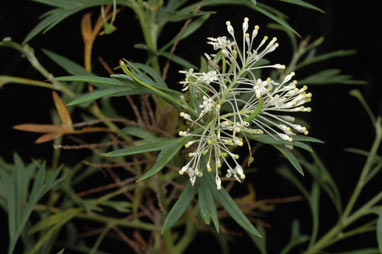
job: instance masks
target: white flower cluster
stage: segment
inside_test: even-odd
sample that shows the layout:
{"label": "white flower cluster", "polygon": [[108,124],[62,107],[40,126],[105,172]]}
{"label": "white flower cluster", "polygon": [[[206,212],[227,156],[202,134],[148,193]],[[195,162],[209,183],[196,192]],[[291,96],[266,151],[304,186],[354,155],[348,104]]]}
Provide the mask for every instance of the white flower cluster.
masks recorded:
{"label": "white flower cluster", "polygon": [[[251,149],[246,135],[259,134],[267,134],[278,140],[293,142],[292,136],[297,132],[308,135],[307,129],[300,125],[293,123],[294,117],[287,114],[289,112],[310,112],[311,108],[302,106],[311,99],[311,93],[306,93],[307,87],[297,88],[297,81],[292,81],[294,73],[289,73],[280,81],[276,81],[269,78],[263,80],[255,76],[254,70],[269,68],[284,70],[286,66],[279,64],[263,65],[263,57],[278,47],[277,39],[273,38],[268,42],[268,36],[263,37],[261,41],[255,49],[254,42],[258,34],[259,27],[255,26],[250,35],[248,31],[248,18],[245,18],[242,27],[243,35],[241,47],[235,37],[234,30],[230,22],[226,22],[228,33],[232,36],[232,40],[225,37],[208,38],[209,42],[219,53],[215,55],[205,55],[209,64],[209,71],[201,73],[196,72],[192,69],[180,72],[185,74],[185,80],[180,82],[184,86],[183,90],[197,95],[198,115],[193,117],[183,112],[179,115],[190,123],[190,127],[185,131],[180,131],[179,136],[193,136],[192,140],[186,144],[186,148],[193,146],[195,150],[189,153],[190,160],[179,172],[182,176],[185,172],[189,175],[191,183],[194,184],[197,176],[201,177],[204,173],[200,166],[203,157],[206,161],[208,171],[215,171],[217,189],[221,189],[221,181],[219,170],[224,165],[228,166],[226,177],[233,177],[240,182],[245,176],[243,169],[237,161],[240,156],[231,151],[237,146],[243,146],[245,141],[250,151]],[[190,133],[190,128],[200,128],[202,131],[198,133]],[[254,160],[250,156],[249,163]]]}

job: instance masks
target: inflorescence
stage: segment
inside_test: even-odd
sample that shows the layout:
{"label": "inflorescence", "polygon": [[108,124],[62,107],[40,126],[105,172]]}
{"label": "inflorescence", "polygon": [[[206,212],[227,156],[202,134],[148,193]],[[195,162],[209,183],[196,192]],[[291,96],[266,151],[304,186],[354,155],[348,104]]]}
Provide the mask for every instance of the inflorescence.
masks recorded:
{"label": "inflorescence", "polygon": [[[278,47],[277,38],[269,40],[267,36],[263,37],[260,43],[255,47],[254,42],[259,30],[259,26],[255,26],[251,34],[247,32],[249,19],[245,18],[241,28],[243,32],[241,46],[235,37],[234,29],[229,21],[226,22],[228,32],[232,39],[226,37],[208,38],[208,44],[211,44],[218,54],[205,55],[209,65],[208,71],[199,73],[192,69],[180,72],[186,75],[185,80],[180,82],[183,86],[183,90],[197,95],[198,115],[194,116],[181,111],[180,116],[189,122],[191,126],[186,130],[178,132],[180,136],[193,138],[184,147],[196,147],[193,151],[188,154],[191,159],[179,172],[182,176],[185,172],[189,175],[191,183],[194,184],[197,176],[202,177],[201,160],[206,160],[207,172],[214,171],[217,189],[221,189],[220,167],[227,165],[226,177],[233,177],[240,182],[245,178],[244,170],[237,160],[240,156],[232,152],[235,147],[247,144],[249,151],[251,150],[247,135],[262,134],[267,134],[277,140],[293,142],[293,135],[299,133],[308,134],[306,127],[294,123],[294,117],[289,115],[290,112],[310,112],[311,108],[303,105],[311,100],[311,93],[306,93],[307,87],[297,88],[297,81],[293,80],[294,72],[288,73],[279,82],[267,77],[264,81],[257,77],[254,72],[260,69],[272,69],[285,70],[285,65],[279,64],[267,65],[264,56],[272,52]],[[201,129],[201,132],[192,132],[191,129]],[[253,162],[253,157],[249,156],[249,163]],[[285,145],[289,148],[294,148],[290,145]]]}

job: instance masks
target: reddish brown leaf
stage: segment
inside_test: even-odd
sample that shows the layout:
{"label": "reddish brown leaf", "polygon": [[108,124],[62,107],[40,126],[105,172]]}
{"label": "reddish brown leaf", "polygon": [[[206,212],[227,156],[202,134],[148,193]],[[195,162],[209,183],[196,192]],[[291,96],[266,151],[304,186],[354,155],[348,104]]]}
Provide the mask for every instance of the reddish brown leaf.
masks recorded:
{"label": "reddish brown leaf", "polygon": [[62,128],[63,127],[58,125],[42,124],[21,124],[13,126],[13,128],[18,130],[32,132],[43,133],[56,132]]}
{"label": "reddish brown leaf", "polygon": [[39,144],[53,140],[54,140],[59,137],[63,135],[63,133],[53,132],[54,133],[49,133],[42,136],[38,138],[35,142],[37,144]]}
{"label": "reddish brown leaf", "polygon": [[70,130],[71,129],[73,129],[71,126],[72,125],[72,121],[69,113],[65,105],[59,96],[56,92],[52,92],[55,105],[59,114],[61,120],[65,125],[70,126]]}

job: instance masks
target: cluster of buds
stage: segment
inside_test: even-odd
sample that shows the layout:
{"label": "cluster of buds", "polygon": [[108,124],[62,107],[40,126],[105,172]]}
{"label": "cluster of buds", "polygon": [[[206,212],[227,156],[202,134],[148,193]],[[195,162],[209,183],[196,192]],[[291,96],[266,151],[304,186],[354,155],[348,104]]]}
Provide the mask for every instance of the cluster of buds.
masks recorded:
{"label": "cluster of buds", "polygon": [[[256,48],[253,44],[258,34],[259,26],[255,26],[251,34],[247,32],[249,27],[248,18],[245,18],[242,27],[242,42],[240,46],[235,37],[234,30],[230,22],[226,22],[228,32],[232,39],[226,37],[208,38],[208,42],[219,54],[205,55],[210,67],[206,72],[197,73],[192,68],[187,71],[180,71],[186,76],[184,81],[179,82],[183,85],[183,91],[189,90],[191,94],[196,94],[197,113],[196,117],[181,111],[180,116],[189,122],[190,126],[187,130],[178,132],[180,136],[192,136],[191,140],[186,144],[186,148],[195,147],[194,151],[189,153],[190,161],[179,171],[180,175],[187,173],[193,185],[198,177],[204,176],[201,167],[201,160],[205,160],[208,172],[215,171],[217,189],[221,189],[221,183],[220,170],[223,165],[227,166],[226,177],[233,177],[239,182],[245,178],[243,167],[237,162],[239,155],[232,152],[236,146],[242,146],[246,143],[250,152],[251,148],[247,136],[257,134],[267,134],[277,140],[292,142],[296,133],[308,134],[307,129],[303,126],[294,123],[294,117],[288,114],[294,112],[310,112],[311,108],[303,105],[311,100],[311,93],[306,93],[307,87],[297,88],[297,81],[293,80],[294,72],[288,73],[278,81],[267,78],[263,80],[255,76],[255,71],[261,69],[272,69],[285,70],[285,65],[280,64],[264,65],[264,56],[272,52],[278,47],[277,38],[273,38],[268,43],[268,36],[263,37]],[[189,130],[197,128],[202,131],[196,133]],[[249,164],[253,161],[253,157],[249,157]]]}

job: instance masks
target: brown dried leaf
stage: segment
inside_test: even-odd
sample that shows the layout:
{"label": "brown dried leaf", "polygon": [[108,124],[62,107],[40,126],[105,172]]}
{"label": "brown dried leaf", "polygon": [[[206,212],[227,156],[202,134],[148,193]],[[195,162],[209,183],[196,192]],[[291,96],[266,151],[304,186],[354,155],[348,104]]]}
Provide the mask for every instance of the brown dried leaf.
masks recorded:
{"label": "brown dried leaf", "polygon": [[47,133],[60,131],[59,130],[63,127],[58,125],[44,124],[21,124],[13,126],[14,129],[22,131],[34,132],[41,133]]}
{"label": "brown dried leaf", "polygon": [[58,138],[63,135],[63,133],[57,132],[52,132],[54,133],[49,133],[42,136],[38,138],[35,142],[37,144],[39,144],[44,143],[49,141],[54,140],[57,138]]}
{"label": "brown dried leaf", "polygon": [[65,105],[59,96],[56,92],[52,92],[55,105],[59,114],[61,121],[66,125],[70,126],[70,129],[73,130],[72,126],[71,128],[72,122],[72,120],[68,111]]}

